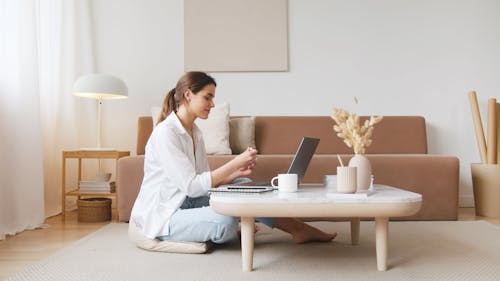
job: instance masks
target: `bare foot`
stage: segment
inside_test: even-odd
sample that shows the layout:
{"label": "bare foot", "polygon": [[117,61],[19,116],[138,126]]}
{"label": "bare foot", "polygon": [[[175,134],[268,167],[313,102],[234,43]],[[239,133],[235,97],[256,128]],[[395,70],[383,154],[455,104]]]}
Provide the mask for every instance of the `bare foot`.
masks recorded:
{"label": "bare foot", "polygon": [[[254,224],[254,234],[256,234],[260,229],[260,227],[258,225]],[[238,229],[237,231],[238,237],[242,238],[241,237],[241,229]]]}
{"label": "bare foot", "polygon": [[332,240],[337,236],[336,232],[329,234],[331,233],[326,233],[320,230],[309,225],[304,223],[304,227],[292,234],[294,242],[299,243],[297,244],[312,242],[328,242]]}

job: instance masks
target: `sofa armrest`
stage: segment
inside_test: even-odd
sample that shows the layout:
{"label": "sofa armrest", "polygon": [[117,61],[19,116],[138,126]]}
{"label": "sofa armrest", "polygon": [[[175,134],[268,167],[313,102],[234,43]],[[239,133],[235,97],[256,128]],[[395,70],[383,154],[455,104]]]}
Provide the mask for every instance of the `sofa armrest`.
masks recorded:
{"label": "sofa armrest", "polygon": [[457,220],[458,216],[459,180],[459,159],[453,156],[435,155],[407,155],[406,157],[393,155],[374,155],[373,158],[369,156],[372,166],[373,173],[375,177],[375,182],[390,185],[421,194],[422,196],[422,208],[418,213],[405,219],[432,220]]}
{"label": "sofa armrest", "polygon": [[144,158],[143,154],[138,156],[129,156],[121,158],[117,161],[117,177],[116,177],[118,192],[117,191],[118,203],[117,209],[118,211],[118,220],[122,222],[129,220],[132,208],[137,197],[141,186],[144,174]]}

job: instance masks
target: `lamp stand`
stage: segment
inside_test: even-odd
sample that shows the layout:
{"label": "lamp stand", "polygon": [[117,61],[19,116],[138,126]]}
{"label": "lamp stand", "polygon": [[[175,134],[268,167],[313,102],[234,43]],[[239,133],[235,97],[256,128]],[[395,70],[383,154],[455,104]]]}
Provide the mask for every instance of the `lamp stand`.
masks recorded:
{"label": "lamp stand", "polygon": [[[103,100],[102,98],[98,98],[98,108],[97,112],[98,116],[97,117],[97,149],[95,150],[103,150],[101,151],[110,150],[116,150],[113,148],[102,148],[101,144],[102,126],[102,106]],[[102,169],[101,159],[98,159],[98,168],[97,177],[99,177],[103,174]]]}
{"label": "lamp stand", "polygon": [[[102,97],[97,99],[98,104],[97,117],[97,147],[81,148],[80,149],[80,150],[91,151],[113,151],[116,149],[112,148],[102,148],[101,145],[101,134],[102,128],[101,124],[102,116],[102,105],[103,101]],[[99,158],[98,160],[97,158],[98,164],[96,178],[100,177],[104,174],[102,170],[102,162],[100,162],[104,159]]]}
{"label": "lamp stand", "polygon": [[102,104],[103,100],[104,99],[100,98],[98,100],[98,105],[97,128],[97,148],[100,149],[101,147],[101,130],[102,108]]}
{"label": "lamp stand", "polygon": [[110,147],[103,148],[101,144],[102,144],[102,106],[103,100],[102,98],[98,98],[98,110],[97,115],[98,113],[97,120],[97,149],[95,150],[110,151],[115,150],[115,148],[108,148]]}
{"label": "lamp stand", "polygon": [[97,146],[96,147],[84,148],[79,148],[82,150],[93,151],[91,150],[98,151],[113,151],[117,149],[113,148],[108,148],[110,147],[103,148],[101,144],[102,144],[102,106],[103,100],[104,99],[101,98],[97,99],[98,104],[97,117],[97,131],[96,142]]}

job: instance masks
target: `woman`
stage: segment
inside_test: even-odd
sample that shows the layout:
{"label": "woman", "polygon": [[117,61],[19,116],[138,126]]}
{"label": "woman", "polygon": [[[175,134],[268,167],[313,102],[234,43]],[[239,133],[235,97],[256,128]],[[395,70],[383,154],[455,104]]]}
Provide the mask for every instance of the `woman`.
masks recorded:
{"label": "woman", "polygon": [[[188,72],[180,78],[175,88],[168,93],[164,101],[161,116],[146,145],[144,169],[144,177],[139,194],[132,210],[131,219],[141,230],[143,235],[152,239],[180,241],[225,243],[237,237],[238,225],[236,218],[220,215],[214,212],[209,205],[208,189],[223,184],[232,182],[241,177],[249,176],[256,164],[257,150],[249,149],[222,166],[214,170],[209,169],[204,143],[201,132],[194,123],[196,118],[207,119],[211,109],[214,105],[216,83],[213,78],[202,72]],[[337,234],[328,234],[295,219],[287,218],[277,218],[275,219],[257,219],[271,227],[275,227],[291,234],[295,242],[302,243],[313,241],[331,241]]]}

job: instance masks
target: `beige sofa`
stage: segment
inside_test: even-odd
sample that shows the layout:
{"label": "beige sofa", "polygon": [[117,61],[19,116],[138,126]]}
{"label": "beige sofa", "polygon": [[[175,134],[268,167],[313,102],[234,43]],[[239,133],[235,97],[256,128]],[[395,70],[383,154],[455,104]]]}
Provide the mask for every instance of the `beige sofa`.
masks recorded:
{"label": "beige sofa", "polygon": [[[376,183],[386,184],[422,194],[423,198],[422,208],[416,215],[401,219],[408,220],[456,220],[458,207],[459,161],[457,157],[427,154],[427,141],[425,121],[423,117],[411,116],[386,116],[382,122],[376,125],[373,136],[373,142],[366,153],[371,163]],[[256,168],[251,177],[258,181],[268,181],[277,174],[286,171],[303,136],[316,137],[322,139],[304,177],[304,183],[322,183],[324,174],[336,174],[336,168],[339,164],[336,155],[340,154],[346,164],[352,156],[352,151],[334,133],[332,129],[334,122],[330,117],[324,116],[305,117],[301,116],[257,116],[255,122],[255,139],[256,147],[259,151]],[[153,128],[152,117],[140,117],[138,121],[137,156],[123,157],[118,162],[117,185],[119,189],[118,212],[120,221],[128,221],[132,207],[139,190],[143,176],[144,148]],[[234,155],[209,155],[209,163],[213,170],[234,157]]]}

